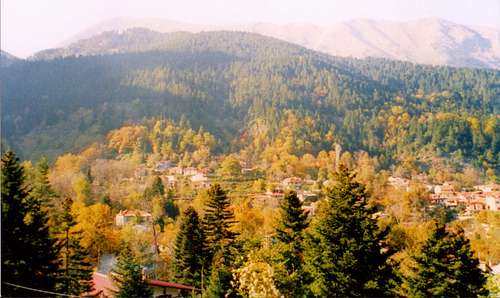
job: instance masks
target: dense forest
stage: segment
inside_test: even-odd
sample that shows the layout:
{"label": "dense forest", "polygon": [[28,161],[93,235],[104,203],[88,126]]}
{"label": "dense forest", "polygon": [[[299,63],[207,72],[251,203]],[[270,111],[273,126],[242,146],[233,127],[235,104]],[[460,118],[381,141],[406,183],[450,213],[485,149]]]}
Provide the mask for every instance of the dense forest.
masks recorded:
{"label": "dense forest", "polygon": [[218,139],[213,149],[215,153],[227,153],[245,149],[254,154],[250,159],[257,160],[267,148],[288,142],[290,153],[301,156],[331,149],[337,144],[352,152],[363,150],[374,156],[386,167],[402,162],[408,155],[412,155],[423,170],[442,158],[459,166],[468,163],[498,176],[500,161],[500,75],[499,71],[426,66],[380,59],[354,59],[331,57],[288,43],[255,34],[236,32],[175,33],[167,34],[140,29],[132,29],[121,33],[109,32],[79,42],[67,48],[41,52],[30,60],[19,62],[2,69],[2,145],[16,149],[23,158],[37,159],[43,154],[53,160],[59,153],[80,150],[95,141],[102,141],[109,131],[127,124],[143,124],[154,119],[170,119],[177,122],[186,120],[194,130],[202,129]]}

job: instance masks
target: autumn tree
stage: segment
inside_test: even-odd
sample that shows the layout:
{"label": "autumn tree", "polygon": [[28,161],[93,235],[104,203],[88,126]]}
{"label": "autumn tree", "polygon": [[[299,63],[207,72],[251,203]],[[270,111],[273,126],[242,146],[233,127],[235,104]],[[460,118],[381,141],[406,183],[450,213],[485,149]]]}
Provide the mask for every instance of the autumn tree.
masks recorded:
{"label": "autumn tree", "polygon": [[60,249],[60,261],[62,265],[58,277],[58,282],[57,289],[62,292],[68,295],[80,295],[81,293],[90,292],[93,286],[92,276],[93,274],[93,268],[89,249],[81,246],[81,231],[75,229],[76,223],[71,212],[72,200],[68,198],[64,200],[63,208],[63,212],[60,216],[59,225],[58,245]]}
{"label": "autumn tree", "polygon": [[237,176],[241,174],[241,166],[239,160],[233,155],[229,155],[224,159],[218,172],[219,175],[226,177],[233,177]]}

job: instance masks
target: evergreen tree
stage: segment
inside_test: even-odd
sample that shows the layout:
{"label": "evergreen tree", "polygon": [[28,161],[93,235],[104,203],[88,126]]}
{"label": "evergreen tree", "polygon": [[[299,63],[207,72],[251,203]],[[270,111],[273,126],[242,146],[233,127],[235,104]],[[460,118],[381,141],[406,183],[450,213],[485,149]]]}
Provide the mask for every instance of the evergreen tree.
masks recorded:
{"label": "evergreen tree", "polygon": [[174,266],[176,279],[183,283],[198,287],[201,287],[204,267],[205,257],[204,253],[205,251],[205,239],[200,220],[196,211],[190,206],[184,213],[180,229],[175,242],[175,249]]}
{"label": "evergreen tree", "polygon": [[176,218],[179,214],[179,209],[172,198],[167,198],[165,203],[164,206],[164,210],[166,215],[171,218],[175,220]]}
{"label": "evergreen tree", "polygon": [[[209,201],[207,202],[203,224],[206,239],[207,255],[206,261],[207,267],[207,272],[211,273],[210,279],[207,291],[215,296],[208,297],[221,297],[228,293],[231,285],[232,274],[230,269],[232,265],[234,256],[233,249],[234,241],[238,234],[230,230],[235,221],[233,212],[229,209],[230,203],[226,193],[218,183],[209,188],[208,193]],[[215,294],[226,293],[223,295],[215,295]]]}
{"label": "evergreen tree", "polygon": [[278,263],[275,269],[274,277],[277,289],[286,297],[298,297],[303,296],[306,276],[306,273],[303,269],[303,250],[304,230],[308,227],[307,212],[304,211],[302,203],[294,191],[288,191],[284,196],[283,200],[280,205],[280,210],[281,216],[276,231],[276,238],[277,242],[275,246],[278,255],[277,260]]}
{"label": "evergreen tree", "polygon": [[164,197],[165,193],[165,191],[163,183],[160,177],[159,176],[155,176],[154,180],[151,186],[146,188],[144,192],[144,197],[147,199],[151,199],[156,196],[160,197]]}
{"label": "evergreen tree", "polygon": [[93,286],[92,278],[93,272],[93,267],[91,261],[90,251],[82,247],[80,243],[82,237],[81,232],[74,229],[76,223],[71,212],[72,200],[68,198],[64,201],[62,216],[61,214],[59,237],[58,245],[60,249],[60,257],[62,265],[60,271],[57,289],[69,295],[78,295],[82,293],[91,291]]}
{"label": "evergreen tree", "polygon": [[[24,174],[18,159],[13,152],[7,151],[2,158],[1,169],[2,219],[1,217],[2,229],[1,245],[2,251],[2,281],[42,290],[54,291],[55,279],[58,267],[57,250],[54,239],[50,237],[46,214],[42,209],[41,199],[29,195],[29,190],[24,184]],[[3,283],[2,292],[3,296],[38,296],[43,294],[10,286]]]}
{"label": "evergreen tree", "polygon": [[413,257],[417,264],[415,271],[415,276],[408,279],[410,293],[415,297],[468,297],[487,296],[487,291],[485,288],[486,280],[486,276],[478,267],[479,263],[478,259],[474,256],[469,244],[469,240],[466,238],[462,229],[456,231],[447,231],[446,225],[436,224],[436,227],[429,239],[425,242],[422,248],[421,253]]}
{"label": "evergreen tree", "polygon": [[[226,266],[222,264],[218,265],[214,261],[215,266],[212,270],[209,281],[208,286],[205,292],[206,297],[237,297],[236,293],[232,289],[231,281],[233,280],[233,275],[230,269]],[[217,255],[222,257],[219,252]],[[223,262],[222,258],[220,262]]]}
{"label": "evergreen tree", "polygon": [[56,195],[55,191],[51,187],[48,177],[49,167],[47,158],[43,157],[38,162],[36,165],[36,169],[34,177],[34,182],[31,191],[31,195],[40,199],[43,207],[47,207],[48,208],[53,207],[52,200]]}
{"label": "evergreen tree", "polygon": [[367,206],[367,196],[364,186],[355,181],[355,174],[348,171],[345,167],[341,167],[336,174],[336,184],[329,192],[329,197],[324,210],[319,210],[318,218],[313,227],[313,234],[309,240],[305,253],[306,267],[312,279],[310,290],[316,296],[328,297],[339,296],[385,296],[390,295],[389,288],[393,276],[391,267],[387,265],[388,255],[381,253],[381,242],[385,236],[386,232],[380,232],[376,221],[373,217],[375,210]]}
{"label": "evergreen tree", "polygon": [[152,297],[152,291],[147,284],[143,275],[141,266],[133,256],[130,248],[126,247],[122,249],[118,258],[116,266],[112,273],[113,280],[118,289],[114,297],[120,298],[141,297]]}
{"label": "evergreen tree", "polygon": [[230,230],[234,222],[235,224],[233,212],[229,209],[230,203],[225,191],[221,187],[218,183],[209,188],[208,193],[209,201],[207,202],[203,224],[206,237],[206,241],[210,257],[211,260],[217,252],[222,251],[224,256],[223,260],[226,265],[229,260],[227,257],[229,256],[229,248],[233,243],[238,234]]}

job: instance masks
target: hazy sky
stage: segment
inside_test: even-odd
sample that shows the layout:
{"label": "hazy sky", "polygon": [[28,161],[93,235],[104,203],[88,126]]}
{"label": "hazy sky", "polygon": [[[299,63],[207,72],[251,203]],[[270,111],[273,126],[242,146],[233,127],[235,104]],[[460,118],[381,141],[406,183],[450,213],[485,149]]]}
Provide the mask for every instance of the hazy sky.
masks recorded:
{"label": "hazy sky", "polygon": [[408,20],[426,17],[438,17],[459,23],[500,28],[500,0],[301,0],[251,0],[245,1],[233,0],[85,0],[1,0],[1,43],[2,49],[21,57],[26,57],[39,50],[57,46],[62,42],[89,26],[107,19],[120,16],[156,17],[201,24],[210,24],[264,22],[280,23],[301,22],[320,24],[332,24],[354,18],[366,18],[392,20]]}

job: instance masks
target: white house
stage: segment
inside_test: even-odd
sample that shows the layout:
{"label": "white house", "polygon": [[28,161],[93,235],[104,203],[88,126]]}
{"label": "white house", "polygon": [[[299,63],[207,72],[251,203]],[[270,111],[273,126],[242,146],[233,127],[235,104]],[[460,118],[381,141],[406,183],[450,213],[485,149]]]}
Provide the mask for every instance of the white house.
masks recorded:
{"label": "white house", "polygon": [[115,220],[115,224],[118,226],[123,226],[130,222],[134,222],[138,220],[141,222],[151,222],[152,219],[152,215],[150,213],[138,210],[122,210],[116,215]]}
{"label": "white house", "polygon": [[500,211],[500,196],[490,195],[485,198],[485,202],[488,210],[496,211]]}
{"label": "white house", "polygon": [[190,177],[190,179],[193,184],[196,188],[205,188],[209,186],[209,180],[207,176],[201,173],[198,173]]}

